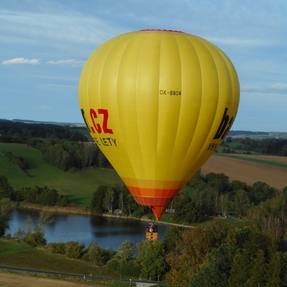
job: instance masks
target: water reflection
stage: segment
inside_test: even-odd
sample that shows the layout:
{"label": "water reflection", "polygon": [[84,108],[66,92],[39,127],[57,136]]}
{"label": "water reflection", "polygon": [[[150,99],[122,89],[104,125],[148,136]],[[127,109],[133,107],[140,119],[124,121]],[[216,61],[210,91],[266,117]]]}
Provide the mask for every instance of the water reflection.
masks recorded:
{"label": "water reflection", "polygon": [[[104,248],[117,249],[123,241],[128,240],[135,244],[145,238],[144,229],[145,223],[138,221],[133,221],[125,219],[121,219],[107,218],[96,216],[71,215],[63,214],[53,214],[53,220],[45,222],[42,217],[44,216],[37,211],[25,210],[14,210],[10,216],[7,229],[5,233],[13,235],[20,229],[26,231],[32,230],[37,224],[41,224],[43,230],[48,243],[53,242],[64,242],[74,240],[87,245],[94,241]],[[159,225],[159,235],[161,239],[163,237],[168,227],[164,225]]]}

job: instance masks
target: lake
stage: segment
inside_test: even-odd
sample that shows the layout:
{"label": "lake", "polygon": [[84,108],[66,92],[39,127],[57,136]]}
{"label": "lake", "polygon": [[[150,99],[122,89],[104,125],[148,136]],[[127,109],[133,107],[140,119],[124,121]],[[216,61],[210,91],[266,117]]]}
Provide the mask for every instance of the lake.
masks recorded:
{"label": "lake", "polygon": [[[77,241],[85,245],[89,245],[91,242],[95,242],[105,249],[117,249],[123,241],[128,240],[134,244],[145,239],[145,227],[146,223],[140,221],[115,218],[111,218],[96,216],[89,216],[69,214],[53,214],[53,217],[51,221],[47,223],[41,223],[40,211],[28,210],[22,210],[16,209],[11,212],[8,223],[8,227],[5,233],[7,235],[9,234],[14,235],[19,229],[26,231],[32,230],[36,225],[40,223],[48,243],[55,242]],[[169,226],[159,224],[159,238],[163,238]]]}

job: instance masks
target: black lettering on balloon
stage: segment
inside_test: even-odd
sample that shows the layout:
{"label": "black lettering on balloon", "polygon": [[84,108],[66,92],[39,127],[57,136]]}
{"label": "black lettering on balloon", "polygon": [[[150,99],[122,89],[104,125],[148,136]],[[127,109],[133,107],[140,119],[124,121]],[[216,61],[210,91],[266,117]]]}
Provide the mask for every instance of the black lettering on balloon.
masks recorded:
{"label": "black lettering on balloon", "polygon": [[233,120],[233,118],[229,118],[228,112],[228,108],[225,108],[223,116],[220,124],[213,139],[223,139],[229,130],[232,124]]}
{"label": "black lettering on balloon", "polygon": [[86,125],[86,126],[90,132],[90,129],[88,125],[86,120],[85,115],[84,109],[81,109],[81,113],[84,121]]}

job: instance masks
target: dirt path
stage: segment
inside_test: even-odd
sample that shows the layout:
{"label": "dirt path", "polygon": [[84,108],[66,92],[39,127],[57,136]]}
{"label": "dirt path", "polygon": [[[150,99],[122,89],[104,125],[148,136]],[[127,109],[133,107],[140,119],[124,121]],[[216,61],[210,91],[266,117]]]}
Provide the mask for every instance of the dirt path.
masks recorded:
{"label": "dirt path", "polygon": [[[85,284],[60,280],[45,278],[36,277],[11,273],[0,272],[0,287],[85,287],[89,286]],[[95,286],[101,286],[99,285],[92,285]]]}

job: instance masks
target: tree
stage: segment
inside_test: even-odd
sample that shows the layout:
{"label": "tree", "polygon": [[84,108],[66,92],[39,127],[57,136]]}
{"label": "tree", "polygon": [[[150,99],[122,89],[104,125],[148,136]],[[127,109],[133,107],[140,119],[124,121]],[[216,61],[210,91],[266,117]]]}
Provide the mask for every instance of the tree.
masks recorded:
{"label": "tree", "polygon": [[8,226],[6,218],[2,216],[0,216],[0,237],[4,235],[5,233],[5,231]]}
{"label": "tree", "polygon": [[124,241],[112,258],[108,263],[108,267],[110,270],[117,271],[122,275],[127,276],[136,276],[139,274],[139,270],[138,265],[135,261],[134,257],[133,256],[134,250],[132,243],[128,241]]}
{"label": "tree", "polygon": [[35,247],[38,246],[42,246],[46,244],[46,241],[43,230],[41,228],[38,224],[33,231],[25,234],[23,240],[30,245]]}
{"label": "tree", "polygon": [[249,193],[250,201],[252,202],[256,205],[264,201],[273,197],[277,192],[274,188],[270,187],[268,184],[261,182],[257,182],[252,185],[252,186]]}
{"label": "tree", "polygon": [[210,184],[213,187],[220,193],[224,193],[230,190],[230,185],[228,176],[221,174],[210,173],[205,176],[205,178],[206,182]]}
{"label": "tree", "polygon": [[229,213],[230,213],[241,218],[242,217],[246,215],[248,209],[250,208],[251,204],[249,199],[248,194],[245,190],[237,190],[235,191],[234,191],[232,195],[233,195],[231,200],[230,201],[231,204],[229,206]]}
{"label": "tree", "polygon": [[233,256],[235,248],[232,246],[225,244],[214,250],[208,257],[208,259],[201,269],[193,276],[191,280],[190,287],[223,287],[227,286],[227,284],[231,267],[232,261]]}
{"label": "tree", "polygon": [[280,276],[281,282],[281,286],[282,286],[286,287],[287,285],[287,252],[282,252],[280,257],[281,269]]}
{"label": "tree", "polygon": [[251,265],[252,267],[250,271],[250,276],[247,282],[246,286],[249,287],[260,287],[265,286],[265,275],[267,270],[266,269],[265,259],[263,250],[261,250],[259,249],[254,260]]}
{"label": "tree", "polygon": [[118,260],[122,262],[126,262],[132,259],[133,251],[133,246],[131,242],[129,241],[124,241],[119,248],[116,253],[115,256]]}
{"label": "tree", "polygon": [[256,207],[252,209],[248,212],[248,218],[256,229],[270,237],[274,242],[279,242],[283,240],[286,234],[287,226],[287,194],[281,193],[274,197],[275,198],[270,199]]}
{"label": "tree", "polygon": [[205,228],[201,227],[181,232],[180,239],[176,241],[176,246],[169,253],[166,258],[170,270],[165,277],[168,284],[175,287],[180,286],[187,286],[195,275],[204,265],[206,266],[208,261],[207,257],[217,248],[219,248],[223,243],[227,242],[230,227],[228,225],[221,222],[214,222]]}
{"label": "tree", "polygon": [[278,252],[273,252],[271,258],[271,260],[266,271],[267,271],[267,282],[266,287],[278,287],[282,286],[281,283],[280,272],[281,274],[281,262],[280,253]]}
{"label": "tree", "polygon": [[56,243],[52,243],[48,244],[47,248],[53,253],[62,254],[64,255],[65,253],[65,243],[63,242],[60,242]]}
{"label": "tree", "polygon": [[81,244],[75,241],[69,241],[71,242],[67,242],[65,248],[65,253],[68,257],[77,259],[81,257],[83,253],[84,249],[84,245]]}
{"label": "tree", "polygon": [[104,265],[105,262],[104,253],[101,247],[95,243],[91,243],[93,244],[90,244],[87,250],[87,259],[94,264],[98,266],[100,266]]}
{"label": "tree", "polygon": [[243,252],[243,254],[239,251],[234,257],[231,270],[230,272],[230,276],[228,282],[228,286],[233,287],[240,287],[244,286],[248,279],[249,275],[250,261],[247,254]]}
{"label": "tree", "polygon": [[90,206],[91,210],[96,212],[100,214],[106,211],[104,207],[104,201],[106,194],[107,187],[102,185],[97,188],[97,189],[93,194]]}
{"label": "tree", "polygon": [[242,182],[238,180],[235,180],[231,181],[231,182],[230,186],[232,190],[243,190],[247,191],[249,187],[248,186],[245,182]]}
{"label": "tree", "polygon": [[115,209],[116,197],[114,188],[107,186],[106,189],[105,196],[103,201],[104,207],[107,211],[113,213],[114,209]]}
{"label": "tree", "polygon": [[10,198],[13,192],[13,189],[9,183],[7,178],[5,176],[1,176],[0,174],[0,199],[4,197]]}
{"label": "tree", "polygon": [[144,241],[139,243],[137,247],[137,255],[136,260],[140,268],[140,275],[144,278],[152,280],[160,280],[165,272],[166,267],[166,263],[164,258],[164,254],[163,245],[161,241]]}
{"label": "tree", "polygon": [[7,198],[0,198],[0,236],[3,236],[5,232],[5,230],[8,226],[7,224],[8,220],[8,216],[13,206],[11,201]]}

